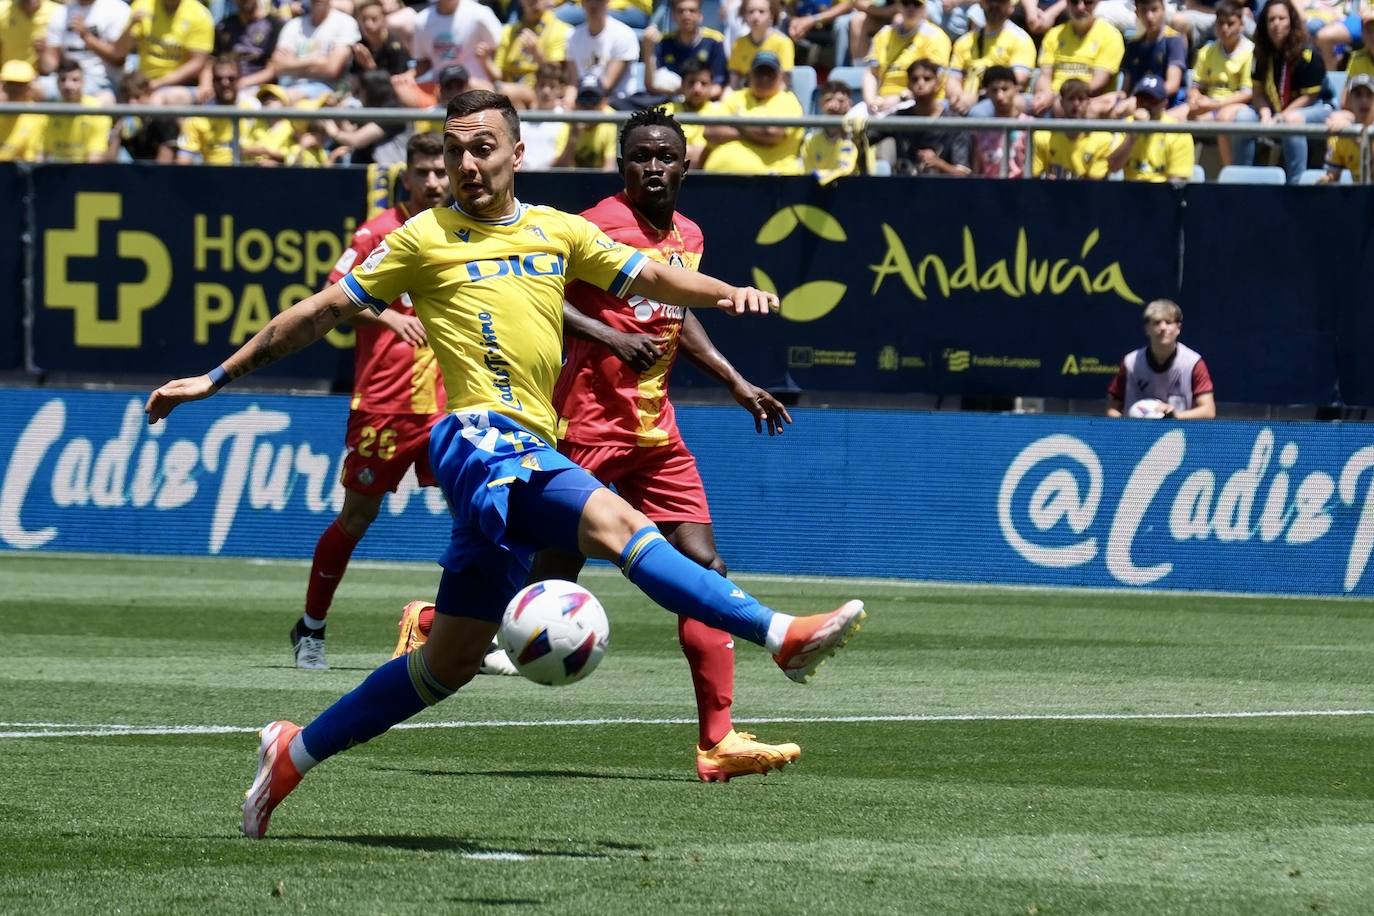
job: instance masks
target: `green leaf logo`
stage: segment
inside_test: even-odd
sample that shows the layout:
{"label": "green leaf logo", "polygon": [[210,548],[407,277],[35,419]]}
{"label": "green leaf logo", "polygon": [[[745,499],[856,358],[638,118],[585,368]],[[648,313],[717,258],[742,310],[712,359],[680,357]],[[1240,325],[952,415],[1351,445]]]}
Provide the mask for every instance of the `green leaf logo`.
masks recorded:
{"label": "green leaf logo", "polygon": [[[826,315],[836,307],[845,294],[846,286],[838,282],[825,280],[807,282],[793,290],[782,298],[780,310],[782,317],[791,321],[802,322],[814,321]],[[761,272],[755,269],[756,278]]]}
{"label": "green leaf logo", "polygon": [[758,267],[752,268],[754,286],[759,289],[776,294],[777,290],[776,285],[768,275]]}
{"label": "green leaf logo", "polygon": [[756,243],[762,245],[771,245],[782,241],[788,237],[798,224],[798,219],[792,207],[786,207],[776,213],[761,227],[756,238]]}
{"label": "green leaf logo", "polygon": [[843,228],[835,218],[825,210],[809,205],[796,205],[794,209],[798,218],[808,229],[821,238],[833,242],[844,242],[848,239]]}

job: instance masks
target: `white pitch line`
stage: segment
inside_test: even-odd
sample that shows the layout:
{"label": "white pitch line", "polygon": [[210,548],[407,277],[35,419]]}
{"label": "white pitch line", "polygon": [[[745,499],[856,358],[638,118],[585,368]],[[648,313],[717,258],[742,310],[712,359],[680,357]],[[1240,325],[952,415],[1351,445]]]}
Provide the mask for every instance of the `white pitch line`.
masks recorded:
{"label": "white pitch line", "polygon": [[[1157,721],[1287,718],[1372,717],[1374,709],[1329,709],[1325,710],[1292,710],[1105,713],[922,714],[833,716],[816,717],[800,716],[759,717],[736,719],[741,724],[837,724],[870,723]],[[21,739],[55,737],[104,737],[245,734],[258,732],[261,726],[202,725],[156,726],[105,724],[0,722],[0,727],[43,730],[0,731],[0,739]],[[624,725],[695,725],[697,720],[688,718],[626,718],[530,720],[457,720],[398,724],[392,730],[420,730],[481,728],[598,727]]]}

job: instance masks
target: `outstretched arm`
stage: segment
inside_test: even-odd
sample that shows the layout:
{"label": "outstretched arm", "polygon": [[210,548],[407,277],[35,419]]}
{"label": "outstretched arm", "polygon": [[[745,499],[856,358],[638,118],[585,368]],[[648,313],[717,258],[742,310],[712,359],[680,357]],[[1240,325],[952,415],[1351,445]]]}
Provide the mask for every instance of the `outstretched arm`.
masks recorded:
{"label": "outstretched arm", "polygon": [[612,328],[603,322],[583,313],[565,300],[563,304],[564,328],[566,334],[598,343],[610,349],[616,357],[639,373],[647,372],[662,355],[662,347],[651,335],[625,333]]}
{"label": "outstretched arm", "polygon": [[683,353],[694,363],[727,387],[740,405],[750,412],[754,419],[757,432],[761,433],[766,424],[770,436],[783,434],[784,423],[791,424],[791,418],[786,408],[769,393],[746,380],[714,345],[704,328],[694,314],[688,312],[684,318],[679,343]]}
{"label": "outstretched arm", "polygon": [[208,398],[229,381],[268,365],[314,342],[338,325],[359,313],[362,309],[348,298],[338,283],[282,311],[219,367],[204,375],[173,380],[152,392],[144,408],[151,425],[166,417],[180,403]]}
{"label": "outstretched arm", "polygon": [[749,287],[735,287],[705,274],[652,261],[646,261],[627,292],[631,295],[640,295],[666,303],[692,308],[706,308],[715,307],[738,314],[751,313],[766,313],[779,310],[779,300],[775,294]]}

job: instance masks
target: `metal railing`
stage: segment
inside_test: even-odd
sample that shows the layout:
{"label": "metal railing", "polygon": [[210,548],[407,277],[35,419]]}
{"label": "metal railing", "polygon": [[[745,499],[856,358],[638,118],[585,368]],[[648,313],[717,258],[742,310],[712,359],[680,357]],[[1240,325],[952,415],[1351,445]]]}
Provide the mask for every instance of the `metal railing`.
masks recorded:
{"label": "metal railing", "polygon": [[[1354,125],[1332,132],[1322,124],[1293,124],[1234,122],[1080,120],[1043,118],[1028,120],[1000,118],[899,116],[867,119],[866,128],[890,134],[913,132],[1000,132],[1004,140],[1004,169],[1014,133],[1036,131],[1069,133],[1104,132],[1131,134],[1189,134],[1196,138],[1234,137],[1275,138],[1298,136],[1310,138],[1347,137],[1358,141],[1362,169],[1355,178],[1365,184],[1374,178],[1371,162],[1371,136],[1374,126]],[[0,103],[0,114],[91,115],[176,118],[197,117],[226,119],[232,122],[231,144],[234,164],[240,162],[241,122],[269,116],[301,121],[345,120],[364,123],[388,123],[444,120],[442,110],[434,108],[377,108],[261,109],[214,105],[180,106],[129,105],[89,106],[41,101],[37,103]],[[743,127],[826,128],[846,126],[852,122],[846,117],[818,115],[788,117],[679,114],[673,116],[684,125]],[[520,112],[521,120],[533,123],[624,123],[632,113],[627,111],[551,111],[531,110]]]}

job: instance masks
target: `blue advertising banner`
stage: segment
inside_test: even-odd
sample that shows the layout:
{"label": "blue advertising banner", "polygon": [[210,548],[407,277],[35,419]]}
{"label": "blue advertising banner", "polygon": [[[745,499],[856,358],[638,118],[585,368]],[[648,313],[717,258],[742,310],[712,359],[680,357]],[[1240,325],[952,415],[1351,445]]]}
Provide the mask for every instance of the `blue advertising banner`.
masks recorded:
{"label": "blue advertising banner", "polygon": [[[320,288],[351,236],[364,204],[364,178],[360,171],[235,168],[131,168],[125,165],[38,167],[33,176],[36,199],[35,362],[49,371],[181,375],[205,371],[260,329],[277,312]],[[266,371],[275,375],[333,379],[351,369],[351,331],[338,330],[327,338],[328,344]]]}
{"label": "blue advertising banner", "polygon": [[0,219],[0,371],[17,369],[23,366],[23,303],[22,284],[24,273],[22,269],[23,246],[21,240],[24,224],[22,217],[24,210],[23,177],[17,166],[11,163],[0,163],[0,213],[7,214],[6,219]]}
{"label": "blue advertising banner", "polygon": [[[1286,423],[1148,421],[837,410],[802,410],[782,438],[757,437],[747,414],[732,408],[680,407],[678,423],[701,463],[723,556],[734,570],[1062,586],[1101,586],[1319,595],[1374,595],[1374,427]],[[0,549],[285,557],[305,557],[342,502],[337,480],[347,400],[335,397],[254,396],[234,392],[181,408],[165,425],[143,426],[140,394],[6,388],[0,402],[0,437],[14,445],[0,457]],[[380,559],[429,560],[438,557],[447,537],[447,513],[437,491],[416,489],[412,476],[388,501],[356,555]]]}

